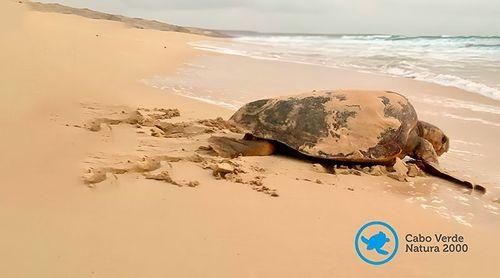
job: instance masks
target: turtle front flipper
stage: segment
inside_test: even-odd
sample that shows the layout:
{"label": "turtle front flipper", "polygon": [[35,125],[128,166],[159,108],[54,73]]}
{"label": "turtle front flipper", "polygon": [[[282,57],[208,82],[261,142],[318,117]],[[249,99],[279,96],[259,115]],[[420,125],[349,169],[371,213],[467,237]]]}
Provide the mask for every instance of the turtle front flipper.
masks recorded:
{"label": "turtle front flipper", "polygon": [[270,142],[266,140],[256,139],[238,139],[227,137],[212,136],[208,140],[209,144],[215,152],[219,155],[223,157],[229,158],[233,158],[239,156],[263,156],[270,155],[274,153],[275,149],[274,145]]}
{"label": "turtle front flipper", "polygon": [[476,190],[484,194],[486,190],[483,186],[475,184],[465,179],[456,176],[449,173],[445,170],[440,167],[438,161],[438,157],[434,149],[432,144],[428,141],[422,138],[421,137],[414,151],[413,157],[419,162],[418,165],[421,169],[430,174],[444,179],[455,183],[468,188]]}
{"label": "turtle front flipper", "polygon": [[465,179],[458,177],[449,173],[445,170],[441,168],[438,164],[435,163],[422,161],[424,165],[423,166],[423,170],[428,173],[433,175],[447,180],[477,191],[482,193],[486,193],[486,188],[480,185],[474,183]]}

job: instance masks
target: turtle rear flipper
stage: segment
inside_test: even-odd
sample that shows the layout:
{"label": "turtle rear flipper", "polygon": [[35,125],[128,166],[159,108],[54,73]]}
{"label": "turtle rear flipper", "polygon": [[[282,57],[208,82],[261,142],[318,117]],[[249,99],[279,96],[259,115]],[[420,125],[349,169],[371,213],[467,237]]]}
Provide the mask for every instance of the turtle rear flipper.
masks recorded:
{"label": "turtle rear flipper", "polygon": [[483,186],[475,184],[467,180],[453,175],[449,173],[445,170],[440,167],[438,162],[437,155],[433,148],[431,143],[426,140],[421,138],[419,143],[414,152],[414,157],[419,163],[417,164],[421,169],[430,174],[458,184],[467,188],[473,189],[484,194],[486,190]]}
{"label": "turtle rear flipper", "polygon": [[379,248],[375,250],[378,252],[376,253],[378,253],[382,255],[386,255],[390,253],[389,252]]}
{"label": "turtle rear flipper", "polygon": [[217,154],[223,157],[232,158],[242,155],[243,156],[261,156],[270,155],[274,152],[275,148],[273,144],[266,140],[254,139],[250,140],[244,139],[238,139],[227,137],[212,136],[208,140],[209,144],[214,150]]}

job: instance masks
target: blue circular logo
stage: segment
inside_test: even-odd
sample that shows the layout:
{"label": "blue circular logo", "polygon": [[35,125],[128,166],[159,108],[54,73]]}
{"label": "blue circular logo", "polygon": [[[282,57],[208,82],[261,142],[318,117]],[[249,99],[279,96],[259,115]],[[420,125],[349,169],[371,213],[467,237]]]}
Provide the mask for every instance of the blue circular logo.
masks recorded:
{"label": "blue circular logo", "polygon": [[379,221],[372,221],[364,225],[357,231],[354,242],[357,255],[365,262],[374,265],[382,265],[392,260],[398,251],[399,242],[397,234],[394,228],[385,222]]}

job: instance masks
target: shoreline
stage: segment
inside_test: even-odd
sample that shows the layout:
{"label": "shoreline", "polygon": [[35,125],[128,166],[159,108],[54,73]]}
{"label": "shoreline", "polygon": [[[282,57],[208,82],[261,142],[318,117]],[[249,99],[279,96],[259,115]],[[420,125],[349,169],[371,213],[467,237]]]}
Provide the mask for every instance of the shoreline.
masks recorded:
{"label": "shoreline", "polygon": [[489,105],[500,106],[500,100],[481,94],[477,92],[469,91],[465,89],[450,85],[445,85],[424,80],[415,79],[415,78],[391,75],[386,73],[369,72],[365,71],[357,70],[354,68],[349,69],[345,68],[302,62],[281,60],[261,57],[255,57],[236,54],[224,53],[195,46],[193,43],[188,43],[193,46],[193,48],[207,53],[206,56],[216,55],[240,57],[246,59],[250,59],[273,62],[285,64],[289,64],[302,65],[306,67],[316,67],[336,71],[343,72],[346,74],[353,73],[351,74],[374,76],[372,77],[389,78],[407,80],[411,80],[418,83],[423,83],[429,85],[438,86],[444,88],[447,90],[453,90],[456,95],[460,98]]}
{"label": "shoreline", "polygon": [[[448,46],[448,51],[436,46],[432,40],[424,42],[419,41],[416,36],[410,45],[404,39],[402,43],[395,43],[401,40],[374,39],[369,36],[361,35],[357,36],[337,36],[317,37],[313,39],[306,39],[302,37],[272,36],[245,36],[233,38],[231,40],[215,42],[201,41],[192,44],[198,49],[214,52],[258,59],[280,61],[322,66],[338,69],[352,70],[360,72],[407,78],[453,87],[479,94],[500,101],[500,92],[498,86],[498,78],[493,78],[492,73],[499,70],[494,66],[497,58],[492,50],[477,53],[478,49],[468,50],[469,46],[479,45],[484,46],[478,41],[461,41],[460,37],[452,37],[445,39]],[[472,55],[478,60],[474,63],[468,59]],[[386,53],[378,48],[388,48]],[[442,59],[445,55],[451,55],[446,59]],[[476,69],[482,65],[483,71]],[[461,56],[455,51],[464,52]],[[321,48],[317,45],[321,42]]]}
{"label": "shoreline", "polygon": [[[291,93],[322,82],[326,86],[333,75],[308,68],[238,60],[239,69],[217,54],[212,55],[190,48],[187,43],[208,38],[189,34],[128,28],[122,23],[84,18],[74,15],[35,12],[14,1],[0,2],[0,32],[5,42],[0,57],[10,67],[0,70],[6,82],[0,83],[0,89],[4,94],[0,107],[4,112],[0,119],[7,133],[0,140],[4,148],[0,162],[0,247],[0,275],[7,277],[285,277],[377,276],[434,277],[469,277],[480,272],[483,277],[494,277],[499,256],[493,246],[498,246],[499,209],[492,193],[482,196],[429,176],[410,178],[408,182],[400,182],[385,176],[357,175],[334,175],[309,162],[285,156],[245,157],[226,160],[209,153],[207,140],[211,135],[242,136],[217,117],[228,118],[234,111],[146,86],[140,80],[156,74],[173,75],[186,63],[208,59],[210,66],[198,81],[212,80],[217,84],[232,68],[233,78],[222,79],[221,86],[233,92],[247,88],[258,95],[273,92]],[[362,224],[375,219],[387,220],[402,236],[407,233],[463,235],[472,249],[467,253],[454,256],[424,256],[399,253],[387,268],[369,267],[356,256],[353,246],[354,233]],[[383,86],[382,80],[339,74],[336,78],[349,82],[362,82],[364,87]],[[494,137],[481,131],[461,139],[465,142],[475,142],[476,137]],[[223,163],[230,164],[231,175],[214,175]],[[291,73],[301,79],[288,82]],[[430,120],[442,118],[438,115],[426,115]],[[451,130],[458,133],[463,127],[459,125]]]}

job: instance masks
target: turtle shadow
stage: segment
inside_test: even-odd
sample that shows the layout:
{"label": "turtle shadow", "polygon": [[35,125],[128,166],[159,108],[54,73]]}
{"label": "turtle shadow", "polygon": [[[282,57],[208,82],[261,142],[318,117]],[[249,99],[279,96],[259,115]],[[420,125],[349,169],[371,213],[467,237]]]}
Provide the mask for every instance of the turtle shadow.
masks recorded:
{"label": "turtle shadow", "polygon": [[321,164],[329,173],[334,173],[333,169],[336,166],[345,166],[351,168],[355,166],[367,167],[377,165],[390,166],[390,163],[370,162],[363,162],[341,161],[335,160],[307,155],[302,153],[301,152],[290,147],[285,144],[278,141],[272,140],[268,140],[272,142],[276,149],[274,155],[275,155],[292,159],[299,161]]}

